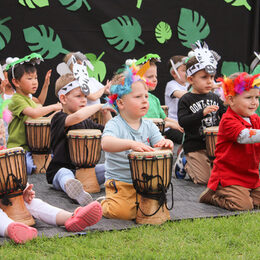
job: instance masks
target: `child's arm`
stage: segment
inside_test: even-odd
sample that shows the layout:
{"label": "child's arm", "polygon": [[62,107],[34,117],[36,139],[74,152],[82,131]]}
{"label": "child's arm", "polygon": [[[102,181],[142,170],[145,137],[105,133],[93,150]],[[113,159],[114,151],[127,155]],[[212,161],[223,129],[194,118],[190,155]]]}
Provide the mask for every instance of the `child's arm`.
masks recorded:
{"label": "child's arm", "polygon": [[167,117],[163,120],[165,120],[165,128],[168,128],[169,127],[173,129],[179,130],[180,132],[184,132],[184,130],[179,124],[177,121],[168,117]]}
{"label": "child's arm", "polygon": [[183,95],[187,93],[187,91],[185,90],[176,90],[172,93],[171,97],[173,98],[177,98],[180,99]]}
{"label": "child's arm", "polygon": [[83,108],[82,108],[74,113],[70,114],[66,117],[65,123],[65,127],[68,127],[79,123],[88,118],[92,115],[94,114],[101,109],[102,105],[103,104],[94,104],[96,105],[87,106]]}
{"label": "child's arm", "polygon": [[168,139],[164,139],[164,138],[162,139],[153,146],[155,147],[159,147],[164,148],[162,147],[166,148],[173,149],[173,145],[174,146],[172,141]]}
{"label": "child's arm", "polygon": [[40,95],[38,96],[38,100],[40,104],[44,105],[46,98],[48,90],[49,85],[50,83],[50,79],[52,71],[53,70],[49,70],[46,74],[45,79]]}
{"label": "child's arm", "polygon": [[237,139],[237,142],[241,144],[245,144],[260,143],[260,130],[258,129],[252,129],[244,128],[240,133]]}
{"label": "child's arm", "polygon": [[32,118],[38,118],[50,113],[54,111],[61,110],[62,108],[61,104],[59,103],[55,104],[51,104],[53,105],[39,107],[33,108],[29,106],[25,108],[22,112],[23,114],[28,116]]}
{"label": "child's arm", "polygon": [[94,101],[98,99],[105,93],[109,93],[109,90],[111,85],[110,81],[107,81],[107,83],[104,87],[93,93],[91,93],[86,97],[90,100]]}
{"label": "child's arm", "polygon": [[104,136],[103,138],[102,136],[101,145],[103,150],[107,152],[120,152],[128,150],[132,150],[140,152],[145,152],[154,151],[154,149],[152,147],[145,144],[141,142],[133,141],[135,140],[122,139],[112,136]]}

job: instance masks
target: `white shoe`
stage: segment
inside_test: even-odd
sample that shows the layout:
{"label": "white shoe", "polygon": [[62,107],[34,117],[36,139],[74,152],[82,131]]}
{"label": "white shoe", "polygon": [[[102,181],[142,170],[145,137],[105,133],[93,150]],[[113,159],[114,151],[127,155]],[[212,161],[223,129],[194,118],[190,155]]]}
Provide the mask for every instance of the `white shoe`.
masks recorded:
{"label": "white shoe", "polygon": [[68,196],[72,199],[77,201],[81,206],[85,206],[92,202],[93,202],[93,200],[90,194],[86,192],[85,191],[82,184],[79,180],[75,179],[69,179],[65,184],[65,189]]}

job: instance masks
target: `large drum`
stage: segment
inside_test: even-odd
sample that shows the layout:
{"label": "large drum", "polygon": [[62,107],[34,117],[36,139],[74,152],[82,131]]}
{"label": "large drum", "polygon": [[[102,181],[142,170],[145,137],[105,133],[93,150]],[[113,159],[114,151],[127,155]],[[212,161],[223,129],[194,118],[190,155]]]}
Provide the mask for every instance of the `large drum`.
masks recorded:
{"label": "large drum", "polygon": [[[170,219],[169,209],[167,206],[166,192],[170,186],[172,187],[171,181],[172,175],[172,168],[173,154],[171,150],[157,150],[152,152],[132,152],[128,155],[133,183],[134,188],[136,189],[137,193],[141,195],[140,202],[136,202],[138,206],[136,222],[140,224],[161,224]],[[172,199],[172,205],[173,203],[173,197]]]}
{"label": "large drum", "polygon": [[93,120],[91,121],[93,121],[98,124],[104,125],[104,120],[102,112],[100,110],[98,111],[89,118]]}
{"label": "large drum", "polygon": [[95,172],[95,166],[100,159],[101,153],[101,131],[97,129],[78,129],[76,130],[70,130],[67,135],[69,148],[70,157],[73,164],[77,167],[76,174],[76,178],[82,182],[85,191],[92,193],[100,192],[100,187],[97,180]]}
{"label": "large drum", "polygon": [[25,121],[27,143],[32,154],[33,161],[36,166],[36,173],[46,173],[47,168],[51,160],[50,149],[50,132],[51,134],[50,127],[51,119],[42,117],[42,118],[33,119],[29,119]]}
{"label": "large drum", "polygon": [[206,136],[206,150],[209,158],[212,162],[215,158],[215,147],[216,147],[218,131],[219,127],[217,126],[212,126],[214,127],[209,127],[204,130],[204,132]]}
{"label": "large drum", "polygon": [[0,151],[0,197],[1,199],[0,206],[4,212],[5,211],[8,216],[15,221],[23,223],[29,225],[34,225],[35,223],[33,218],[27,209],[24,203],[23,196],[23,191],[27,184],[26,164],[25,159],[25,152],[20,146],[15,148],[7,149]]}
{"label": "large drum", "polygon": [[162,110],[163,109],[166,116],[167,118],[168,116],[168,106],[164,105],[161,105]]}
{"label": "large drum", "polygon": [[154,122],[159,129],[162,135],[163,133],[164,135],[165,125],[165,121],[163,119],[159,118],[143,118],[146,120],[150,120]]}

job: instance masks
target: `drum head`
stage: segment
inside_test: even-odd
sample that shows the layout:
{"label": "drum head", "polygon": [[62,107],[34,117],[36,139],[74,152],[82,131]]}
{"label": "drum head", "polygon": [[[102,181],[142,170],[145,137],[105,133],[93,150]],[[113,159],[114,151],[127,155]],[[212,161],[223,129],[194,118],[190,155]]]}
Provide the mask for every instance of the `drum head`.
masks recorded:
{"label": "drum head", "polygon": [[11,154],[17,152],[21,152],[25,150],[21,147],[15,147],[13,148],[12,148],[0,150],[0,157],[5,156],[7,154]]}
{"label": "drum head", "polygon": [[74,130],[70,130],[67,135],[68,136],[83,136],[81,137],[88,136],[101,136],[101,131],[97,129],[76,129]]}
{"label": "drum head", "polygon": [[209,127],[205,129],[204,128],[204,133],[209,133],[207,132],[211,133],[213,132],[214,133],[218,133],[219,127],[220,126],[211,126],[213,127]]}
{"label": "drum head", "polygon": [[167,149],[156,149],[155,151],[145,152],[136,152],[134,151],[130,152],[129,157],[132,158],[134,157],[138,159],[146,158],[147,159],[151,158],[151,159],[155,157],[158,158],[170,157],[174,154],[173,153],[171,150]]}
{"label": "drum head", "polygon": [[51,118],[43,117],[39,117],[41,118],[35,118],[37,119],[30,118],[25,121],[25,124],[28,124],[26,125],[31,124],[29,125],[40,124],[47,125],[51,123]]}

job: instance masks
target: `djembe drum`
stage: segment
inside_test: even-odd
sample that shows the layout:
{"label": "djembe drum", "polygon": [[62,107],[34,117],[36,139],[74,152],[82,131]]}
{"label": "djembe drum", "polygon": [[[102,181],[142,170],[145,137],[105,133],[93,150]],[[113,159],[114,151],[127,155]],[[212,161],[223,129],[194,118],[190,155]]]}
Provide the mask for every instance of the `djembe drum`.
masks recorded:
{"label": "djembe drum", "polygon": [[161,105],[161,107],[163,110],[166,116],[167,118],[168,116],[168,106],[164,105]]}
{"label": "djembe drum", "polygon": [[163,134],[164,134],[165,125],[165,121],[163,119],[159,118],[143,118],[146,120],[150,120],[154,122],[159,129],[162,135]]}
{"label": "djembe drum", "polygon": [[75,130],[70,130],[67,135],[69,148],[70,158],[72,162],[76,167],[76,178],[82,182],[85,191],[91,193],[95,193],[100,192],[100,187],[97,180],[95,172],[95,166],[100,159],[101,153],[101,131],[97,129],[79,129]]}
{"label": "djembe drum", "polygon": [[93,121],[98,124],[104,125],[104,121],[102,112],[100,110],[98,111],[89,118],[93,120],[91,121]]}
{"label": "djembe drum", "polygon": [[30,150],[32,154],[33,161],[36,166],[36,173],[46,173],[47,168],[51,160],[50,149],[50,125],[51,119],[42,117],[41,118],[33,119],[29,119],[25,121],[26,133],[27,142]]}
{"label": "djembe drum", "polygon": [[218,131],[219,127],[217,126],[212,126],[214,127],[209,127],[204,130],[204,132],[206,136],[206,148],[207,154],[212,163],[215,158],[215,147],[216,147]]}
{"label": "djembe drum", "polygon": [[27,179],[25,157],[25,151],[20,146],[15,148],[6,149],[0,151],[0,199],[1,197],[0,207],[11,219],[17,222],[21,222],[28,225],[34,225],[35,221],[27,209],[24,202],[23,197],[23,191],[26,187],[27,183]]}
{"label": "djembe drum", "polygon": [[128,156],[133,183],[133,185],[136,190],[137,194],[141,194],[140,202],[137,201],[137,213],[136,222],[140,224],[161,224],[170,219],[169,211],[173,206],[173,194],[172,197],[172,207],[168,209],[166,195],[167,189],[171,186],[173,193],[173,187],[171,182],[172,172],[172,168],[173,154],[171,150],[157,150],[152,152],[131,152]]}

